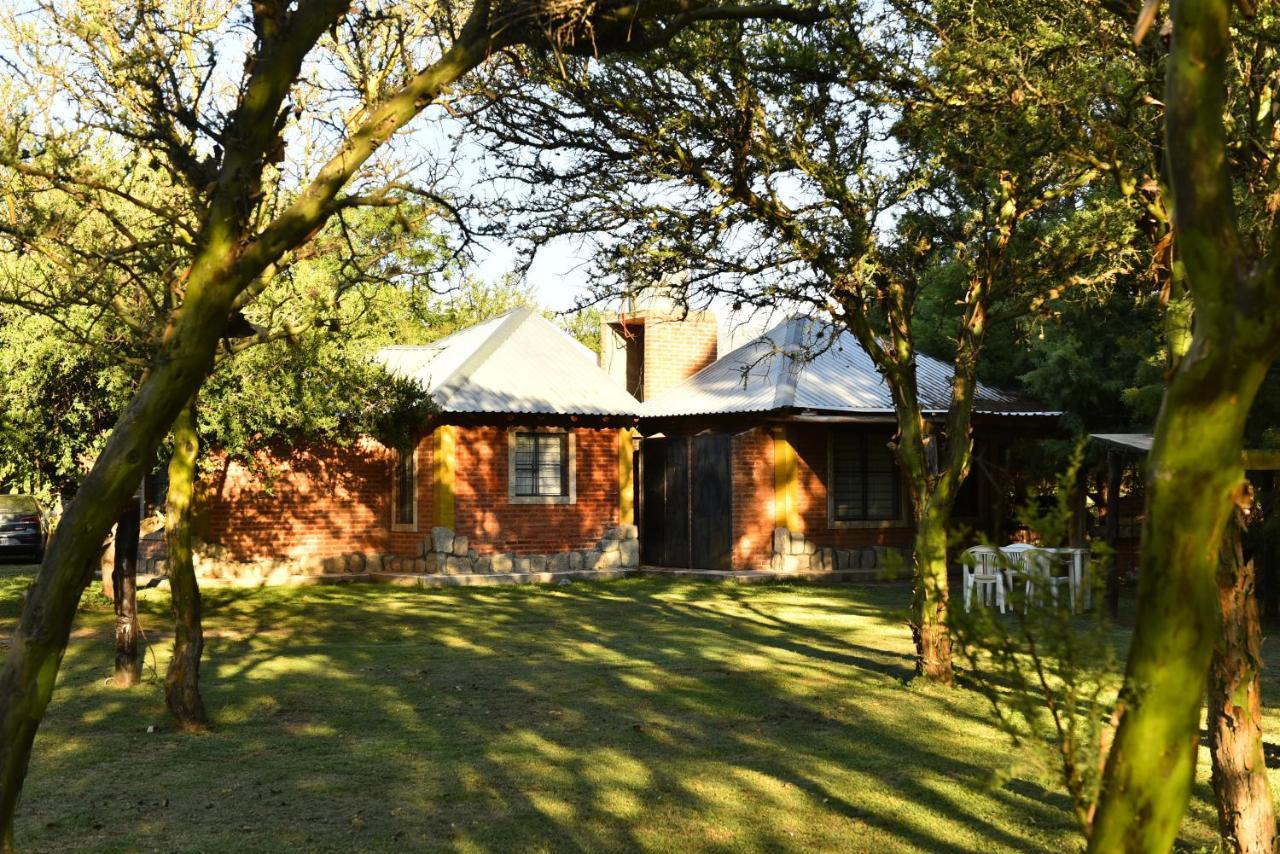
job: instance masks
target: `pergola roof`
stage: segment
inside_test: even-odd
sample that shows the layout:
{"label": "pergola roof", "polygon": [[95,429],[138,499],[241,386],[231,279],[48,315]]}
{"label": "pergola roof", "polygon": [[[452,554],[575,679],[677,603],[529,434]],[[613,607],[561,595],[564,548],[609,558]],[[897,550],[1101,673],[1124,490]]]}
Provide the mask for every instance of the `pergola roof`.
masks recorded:
{"label": "pergola roof", "polygon": [[1090,437],[1124,450],[1146,454],[1152,449],[1153,435],[1146,433],[1092,433]]}
{"label": "pergola roof", "polygon": [[[1152,449],[1153,435],[1145,433],[1093,433],[1091,437],[1121,450],[1145,455]],[[1243,465],[1248,471],[1280,470],[1280,451],[1271,449],[1246,449],[1243,453]]]}

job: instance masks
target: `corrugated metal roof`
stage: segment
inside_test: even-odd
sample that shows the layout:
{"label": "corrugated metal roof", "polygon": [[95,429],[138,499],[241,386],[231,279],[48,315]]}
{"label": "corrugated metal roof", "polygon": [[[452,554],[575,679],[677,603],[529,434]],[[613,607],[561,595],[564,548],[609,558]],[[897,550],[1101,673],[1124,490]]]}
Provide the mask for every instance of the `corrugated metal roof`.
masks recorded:
{"label": "corrugated metal roof", "polygon": [[596,355],[532,309],[522,307],[424,346],[394,346],[381,349],[377,357],[392,373],[415,379],[430,393],[442,411],[456,413],[503,413],[593,415],[635,415],[640,404],[596,365]]}
{"label": "corrugated metal roof", "polygon": [[[761,412],[789,409],[810,410],[839,413],[893,415],[894,407],[890,391],[868,355],[849,332],[803,317],[793,317],[725,356],[681,384],[640,405],[641,416],[652,417]],[[952,370],[949,365],[921,354],[917,359],[917,381],[921,403],[926,413],[944,412],[950,407]],[[1002,390],[979,382],[975,398],[975,412],[987,414],[1024,415],[1059,415]]]}
{"label": "corrugated metal roof", "polygon": [[1090,434],[1092,438],[1130,450],[1145,453],[1151,450],[1153,443],[1153,435],[1145,433],[1124,433],[1120,434],[1102,433]]}

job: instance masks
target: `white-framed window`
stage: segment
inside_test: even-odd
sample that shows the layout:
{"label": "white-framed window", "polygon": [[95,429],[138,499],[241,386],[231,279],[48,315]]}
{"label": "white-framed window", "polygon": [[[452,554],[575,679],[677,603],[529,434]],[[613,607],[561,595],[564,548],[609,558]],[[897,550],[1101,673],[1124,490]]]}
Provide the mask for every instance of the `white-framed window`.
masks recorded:
{"label": "white-framed window", "polygon": [[417,471],[415,443],[411,442],[394,450],[392,489],[393,496],[392,531],[417,531]]}
{"label": "white-framed window", "polygon": [[901,522],[903,518],[903,496],[902,483],[896,460],[889,446],[890,436],[884,433],[859,430],[832,430],[829,440],[828,513],[829,523],[835,527],[872,527]]}
{"label": "white-framed window", "polygon": [[576,458],[575,438],[572,432],[556,428],[515,428],[509,431],[508,457],[509,461],[508,482],[509,502],[519,504],[573,504],[576,500]]}

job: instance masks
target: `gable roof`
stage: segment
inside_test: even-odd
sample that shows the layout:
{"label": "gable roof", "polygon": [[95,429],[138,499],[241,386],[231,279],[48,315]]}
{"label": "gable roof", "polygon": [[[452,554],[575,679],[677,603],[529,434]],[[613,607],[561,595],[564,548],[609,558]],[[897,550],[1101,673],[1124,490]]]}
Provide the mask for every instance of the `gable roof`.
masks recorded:
{"label": "gable roof", "polygon": [[[793,317],[726,355],[682,383],[640,405],[641,417],[661,417],[798,410],[848,414],[892,416],[895,411],[889,389],[866,352],[850,332],[804,317]],[[917,356],[917,382],[921,405],[926,414],[944,413],[949,408],[953,370],[949,365],[921,354]],[[984,414],[1052,416],[1060,414],[981,382],[976,389],[974,412]]]}
{"label": "gable roof", "polygon": [[623,416],[636,415],[639,403],[597,366],[595,354],[535,311],[526,306],[478,324],[424,346],[389,346],[378,351],[378,358],[390,372],[415,380],[430,393],[441,411],[453,413],[497,413]]}

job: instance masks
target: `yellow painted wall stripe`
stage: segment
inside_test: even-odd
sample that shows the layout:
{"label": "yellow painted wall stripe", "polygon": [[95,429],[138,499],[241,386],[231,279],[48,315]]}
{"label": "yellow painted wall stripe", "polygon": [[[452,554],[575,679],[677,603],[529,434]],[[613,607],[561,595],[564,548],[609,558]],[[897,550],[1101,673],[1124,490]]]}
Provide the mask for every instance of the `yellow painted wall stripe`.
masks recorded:
{"label": "yellow painted wall stripe", "polygon": [[456,428],[452,425],[441,425],[434,430],[433,439],[433,521],[435,526],[453,529],[455,524],[455,510]]}
{"label": "yellow painted wall stripe", "polygon": [[631,428],[619,428],[617,440],[618,463],[619,509],[619,524],[626,525],[635,524],[634,499],[634,465],[632,434]]}
{"label": "yellow painted wall stripe", "polygon": [[788,440],[785,426],[773,427],[774,487],[774,521],[776,527],[783,527],[793,531],[803,531],[798,510],[798,461],[793,447]]}

